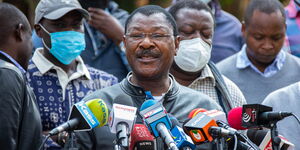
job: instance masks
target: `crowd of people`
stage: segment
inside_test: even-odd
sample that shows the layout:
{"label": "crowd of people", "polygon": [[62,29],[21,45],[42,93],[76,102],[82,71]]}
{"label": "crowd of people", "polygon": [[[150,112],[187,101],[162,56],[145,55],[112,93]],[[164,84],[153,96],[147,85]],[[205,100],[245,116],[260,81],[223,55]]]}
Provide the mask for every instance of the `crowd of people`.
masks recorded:
{"label": "crowd of people", "polygon": [[[215,109],[227,113],[234,108],[241,107],[245,104],[262,104],[273,107],[273,111],[289,111],[300,117],[300,103],[299,99],[300,91],[300,48],[300,0],[292,0],[286,8],[277,0],[251,0],[245,11],[242,23],[230,14],[222,10],[218,0],[173,0],[171,6],[165,9],[155,5],[148,5],[138,8],[131,13],[122,10],[113,0],[40,0],[35,10],[34,25],[32,29],[26,17],[17,7],[4,2],[0,2],[0,20],[2,24],[0,28],[0,123],[0,141],[1,149],[37,150],[45,139],[44,149],[63,149],[68,146],[69,136],[68,132],[62,132],[47,139],[48,132],[67,121],[72,107],[76,103],[100,98],[104,100],[110,113],[115,99],[120,95],[128,95],[132,100],[133,106],[139,109],[144,102],[150,97],[163,105],[167,112],[174,116],[182,125],[186,120],[189,113],[196,108],[203,108],[209,110]],[[100,149],[114,149],[114,140],[116,136],[110,132],[109,125],[87,131],[76,132],[76,146],[81,150]],[[278,123],[278,132],[295,145],[295,150],[300,150],[300,126],[295,119],[289,118]],[[216,144],[212,142],[197,146],[197,149],[216,149]],[[156,139],[156,149],[166,149],[161,139]],[[143,124],[143,117],[137,114],[136,123]]]}

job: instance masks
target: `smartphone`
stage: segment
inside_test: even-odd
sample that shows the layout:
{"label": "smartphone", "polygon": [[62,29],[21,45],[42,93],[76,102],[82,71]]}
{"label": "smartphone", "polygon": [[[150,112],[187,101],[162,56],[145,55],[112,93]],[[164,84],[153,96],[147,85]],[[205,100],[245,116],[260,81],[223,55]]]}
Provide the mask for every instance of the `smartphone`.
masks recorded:
{"label": "smartphone", "polygon": [[108,7],[109,0],[78,0],[81,5],[84,9],[88,10],[89,7],[104,9]]}

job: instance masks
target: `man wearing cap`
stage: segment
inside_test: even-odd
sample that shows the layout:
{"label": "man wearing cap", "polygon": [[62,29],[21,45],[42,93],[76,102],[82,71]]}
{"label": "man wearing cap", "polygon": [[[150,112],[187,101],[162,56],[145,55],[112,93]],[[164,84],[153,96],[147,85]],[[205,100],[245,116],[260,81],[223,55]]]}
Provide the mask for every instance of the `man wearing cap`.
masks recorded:
{"label": "man wearing cap", "polygon": [[[30,62],[28,72],[27,74],[28,80],[36,96],[41,116],[44,134],[47,134],[50,130],[67,121],[72,105],[80,101],[86,95],[94,91],[117,83],[117,78],[107,73],[90,67],[86,67],[83,61],[79,55],[85,48],[85,44],[83,26],[83,19],[87,19],[89,16],[88,12],[82,8],[77,0],[41,0],[37,6],[36,10],[35,23],[34,27],[38,36],[42,38],[43,48],[37,48]],[[64,144],[64,140],[65,134],[60,134],[45,143],[47,147],[58,149]]]}
{"label": "man wearing cap", "polygon": [[[124,32],[124,28],[123,26],[128,17],[128,12],[119,8],[118,4],[111,0],[78,0],[82,7],[89,12],[90,16],[89,20],[83,22],[84,28],[86,46],[85,51],[81,52],[81,56],[85,63],[90,66],[104,71],[112,74],[117,77],[119,81],[126,77],[127,73],[131,70],[128,64],[123,47],[122,39]],[[42,43],[41,39],[37,36],[35,30],[32,35],[34,49],[42,47]]]}

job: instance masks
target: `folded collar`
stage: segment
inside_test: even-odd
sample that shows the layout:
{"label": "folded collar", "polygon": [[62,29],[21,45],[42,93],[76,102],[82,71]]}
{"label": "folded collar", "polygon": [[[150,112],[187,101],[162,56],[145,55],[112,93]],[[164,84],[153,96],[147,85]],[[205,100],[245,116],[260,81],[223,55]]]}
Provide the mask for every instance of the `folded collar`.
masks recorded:
{"label": "folded collar", "polygon": [[194,83],[207,78],[211,80],[213,84],[214,87],[216,83],[215,80],[215,78],[209,66],[208,67],[207,63],[201,72],[201,75],[190,84],[190,85],[194,84]]}
{"label": "folded collar", "polygon": [[[44,74],[53,68],[53,69],[57,68],[61,68],[55,65],[51,62],[45,57],[43,56],[41,52],[44,49],[42,48],[37,48],[33,55],[32,60],[37,67],[39,71],[43,74]],[[79,56],[78,56],[75,61],[77,62],[77,66],[76,71],[80,73],[88,79],[90,80],[91,78],[90,74],[81,57]]]}

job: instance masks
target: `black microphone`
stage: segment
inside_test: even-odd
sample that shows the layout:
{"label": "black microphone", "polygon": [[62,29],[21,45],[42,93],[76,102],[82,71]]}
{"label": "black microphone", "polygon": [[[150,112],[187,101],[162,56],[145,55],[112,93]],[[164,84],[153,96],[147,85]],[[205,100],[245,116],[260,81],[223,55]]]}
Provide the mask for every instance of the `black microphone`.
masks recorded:
{"label": "black microphone", "polygon": [[261,115],[259,117],[260,120],[274,121],[278,121],[284,119],[284,118],[292,115],[292,113],[290,112],[285,112],[282,111],[278,112],[265,112],[261,113]]}
{"label": "black microphone", "polygon": [[[272,149],[272,143],[271,134],[269,130],[262,130],[252,129],[248,129],[247,132],[247,137],[254,143],[259,146],[259,148],[263,150],[267,150]],[[294,144],[290,142],[286,139],[280,135],[278,137],[280,141],[279,147],[281,150],[285,150],[294,149]]]}
{"label": "black microphone", "polygon": [[264,126],[265,127],[269,127],[270,124],[281,120],[286,117],[290,116],[293,114],[290,112],[270,112],[272,111],[272,107],[267,106],[259,104],[246,104],[248,105],[243,105],[242,122],[242,126],[248,128],[256,127],[260,127]]}

